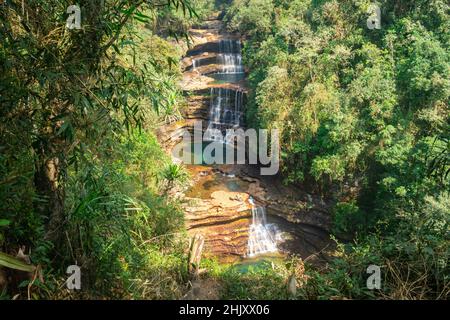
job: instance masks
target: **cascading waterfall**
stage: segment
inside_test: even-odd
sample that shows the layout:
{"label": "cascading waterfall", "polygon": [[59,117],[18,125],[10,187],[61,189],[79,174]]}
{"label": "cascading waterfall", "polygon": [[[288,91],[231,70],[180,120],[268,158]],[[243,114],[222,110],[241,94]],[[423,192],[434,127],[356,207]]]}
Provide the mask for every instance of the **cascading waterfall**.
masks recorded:
{"label": "cascading waterfall", "polygon": [[236,126],[240,126],[241,122],[242,114],[241,110],[243,102],[243,92],[239,90],[235,90],[223,88],[211,88],[211,105],[209,118],[209,122],[213,124],[221,125],[225,125],[231,127]]}
{"label": "cascading waterfall", "polygon": [[273,252],[277,252],[277,246],[276,244],[280,237],[275,225],[267,223],[266,212],[265,207],[256,207],[252,198],[250,196],[249,201],[252,206],[252,223],[250,226],[247,254],[248,257],[252,257],[261,254]]}
{"label": "cascading waterfall", "polygon": [[[241,90],[236,90],[224,88],[211,88],[211,97],[209,118],[207,130],[205,132],[205,140],[226,142],[230,142],[226,135],[226,129],[238,128],[241,126],[243,117],[242,108],[245,93]],[[240,41],[228,39],[220,41],[219,46],[220,53],[218,57],[218,62],[222,65],[221,69],[223,74],[243,74],[244,70],[242,65],[241,48]],[[197,65],[194,59],[194,69]],[[219,130],[221,134],[219,135],[216,130]]]}
{"label": "cascading waterfall", "polygon": [[239,128],[242,123],[243,114],[242,109],[244,95],[243,91],[224,88],[211,88],[211,98],[209,115],[208,120],[208,127],[205,133],[205,139],[215,141],[223,141],[223,137],[214,134],[215,130],[219,130],[222,136],[226,131],[226,129]]}
{"label": "cascading waterfall", "polygon": [[228,74],[239,74],[245,72],[242,64],[241,45],[239,40],[224,39],[226,40],[221,40],[219,44],[219,48],[220,52],[218,56],[218,62],[222,65],[222,69],[221,73]]}

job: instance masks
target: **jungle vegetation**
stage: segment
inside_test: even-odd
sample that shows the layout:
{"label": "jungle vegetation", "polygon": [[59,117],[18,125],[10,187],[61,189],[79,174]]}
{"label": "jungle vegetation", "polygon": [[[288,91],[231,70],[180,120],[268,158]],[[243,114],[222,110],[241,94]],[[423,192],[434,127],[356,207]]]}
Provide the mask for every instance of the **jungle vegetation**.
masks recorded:
{"label": "jungle vegetation", "polygon": [[[447,299],[449,293],[450,141],[448,100],[450,95],[449,4],[443,0],[380,0],[383,28],[371,30],[366,27],[368,0],[237,0],[228,1],[186,0],[153,1],[133,0],[78,1],[83,19],[80,31],[65,28],[69,0],[8,0],[0,8],[0,252],[14,255],[21,245],[27,258],[41,270],[34,279],[15,277],[0,294],[1,298],[12,299],[18,292],[21,299],[103,298],[178,299],[189,289],[186,267],[186,238],[180,201],[169,196],[167,191],[187,183],[184,168],[173,165],[156,138],[156,128],[179,119],[184,97],[176,84],[182,72],[178,63],[189,41],[188,28],[206,18],[213,10],[222,9],[228,30],[243,35],[243,52],[250,90],[246,111],[247,127],[280,129],[282,158],[281,173],[286,184],[304,188],[333,202],[333,234],[337,244],[336,257],[322,270],[295,259],[244,273],[207,259],[201,265],[210,269],[210,277],[222,283],[221,297],[235,299],[287,299],[286,281],[293,272],[301,285],[293,299]],[[65,268],[75,262],[84,268],[82,292],[64,291]],[[382,266],[382,290],[366,289],[367,265]],[[8,276],[0,272],[0,288]]]}
{"label": "jungle vegetation", "polygon": [[[2,209],[0,216],[0,251],[15,255],[19,246],[25,246],[24,255],[42,270],[43,275],[33,279],[0,274],[0,283],[9,277],[8,289],[0,293],[4,297],[11,298],[20,291],[20,298],[66,298],[69,293],[64,288],[67,265],[77,264],[83,268],[83,292],[75,294],[80,298],[175,298],[181,295],[179,283],[184,282],[184,261],[183,214],[177,201],[167,196],[166,187],[183,183],[182,174],[173,175],[173,164],[156,140],[155,129],[160,125],[179,119],[183,98],[176,84],[181,72],[179,63],[189,27],[204,18],[211,5],[205,1],[144,1],[138,0],[78,1],[82,19],[81,29],[66,29],[67,9],[71,1],[41,0],[12,1],[0,5],[0,201]],[[32,290],[26,290],[32,281]]]}

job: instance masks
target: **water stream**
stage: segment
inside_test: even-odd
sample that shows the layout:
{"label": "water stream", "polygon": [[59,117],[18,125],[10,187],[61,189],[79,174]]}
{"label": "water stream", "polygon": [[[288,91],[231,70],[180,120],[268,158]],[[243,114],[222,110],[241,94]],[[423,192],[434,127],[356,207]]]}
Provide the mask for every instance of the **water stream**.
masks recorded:
{"label": "water stream", "polygon": [[256,206],[251,196],[249,200],[252,206],[252,222],[250,226],[248,245],[247,254],[248,257],[253,257],[262,254],[269,253],[277,251],[277,240],[281,240],[276,225],[267,223],[266,210],[264,207]]}
{"label": "water stream", "polygon": [[244,74],[244,69],[242,64],[241,45],[240,40],[225,39],[220,41],[219,46],[220,52],[218,56],[218,61],[221,66],[222,71],[218,73],[229,74]]}
{"label": "water stream", "polygon": [[[243,126],[243,110],[244,92],[240,89],[233,89],[218,87],[212,87],[211,94],[210,109],[208,119],[208,126],[205,135],[207,140],[224,142],[226,144],[233,143],[228,134],[226,129],[236,129]],[[247,253],[247,257],[254,257],[263,254],[277,252],[277,247],[276,243],[277,232],[275,225],[267,223],[266,210],[264,207],[256,206],[251,196],[248,200],[252,209],[252,217],[251,224],[249,228],[249,235]],[[217,74],[244,74],[244,69],[242,64],[241,47],[240,40],[222,39],[219,43],[219,48],[220,52],[217,58],[218,62],[221,66],[220,70]]]}
{"label": "water stream", "polygon": [[[236,129],[242,126],[244,93],[242,89],[232,89],[220,87],[211,87],[210,92],[211,97],[207,131],[205,133],[205,139],[212,141],[228,142],[226,129]],[[217,58],[217,62],[221,65],[220,71],[216,74],[244,74],[244,69],[242,65],[242,57],[240,52],[241,48],[240,41],[238,40],[224,39],[226,40],[220,40],[219,45],[220,52]]]}

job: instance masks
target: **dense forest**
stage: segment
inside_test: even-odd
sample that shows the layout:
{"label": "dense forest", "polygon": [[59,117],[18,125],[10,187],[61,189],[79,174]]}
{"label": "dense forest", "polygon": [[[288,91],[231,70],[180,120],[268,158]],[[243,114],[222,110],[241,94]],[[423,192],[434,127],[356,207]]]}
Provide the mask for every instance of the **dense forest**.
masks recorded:
{"label": "dense forest", "polygon": [[269,127],[275,126],[282,131],[282,165],[286,183],[301,183],[336,198],[334,214],[334,234],[351,236],[355,242],[342,248],[342,255],[325,275],[317,276],[312,296],[337,293],[352,297],[362,294],[357,279],[362,276],[368,261],[387,266],[387,296],[398,298],[444,298],[448,294],[449,214],[450,210],[449,185],[449,116],[448,101],[450,92],[449,63],[449,6],[443,1],[380,1],[383,28],[379,30],[364,29],[369,1],[296,1],[245,0],[233,2],[226,16],[230,27],[248,35],[244,51],[253,93],[247,116],[255,126]]}
{"label": "dense forest", "polygon": [[[449,4],[444,0],[378,1],[382,17],[380,30],[366,28],[370,0],[234,0],[230,1],[186,0],[153,1],[133,0],[77,1],[81,9],[82,28],[66,29],[68,1],[44,0],[7,0],[0,7],[0,299],[181,299],[193,287],[188,265],[189,241],[184,221],[183,197],[173,196],[188,188],[192,180],[185,166],[173,163],[158,134],[160,128],[182,120],[187,98],[179,84],[184,69],[180,61],[191,46],[190,29],[217,13],[230,33],[240,34],[249,87],[245,110],[246,127],[280,130],[281,168],[279,176],[289,188],[307,190],[331,203],[332,236],[335,246],[333,257],[325,266],[314,266],[294,255],[271,263],[270,268],[256,268],[243,273],[233,266],[205,256],[199,268],[207,270],[202,279],[218,284],[218,299],[449,299],[450,150],[449,101],[450,91]],[[82,290],[68,290],[65,285],[67,266],[76,264],[82,267]],[[382,266],[382,289],[370,291],[366,286],[368,265]],[[288,290],[291,277],[296,276],[296,290]]]}

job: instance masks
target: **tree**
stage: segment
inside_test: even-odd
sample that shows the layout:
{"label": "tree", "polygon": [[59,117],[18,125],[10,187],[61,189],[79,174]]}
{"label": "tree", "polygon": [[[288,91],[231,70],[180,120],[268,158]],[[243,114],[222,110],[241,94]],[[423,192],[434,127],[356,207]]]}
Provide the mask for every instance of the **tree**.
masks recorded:
{"label": "tree", "polygon": [[[31,148],[34,165],[34,184],[37,194],[44,201],[39,203],[40,210],[47,221],[45,237],[57,247],[63,240],[65,220],[64,203],[67,166],[83,156],[83,145],[89,138],[102,139],[107,132],[118,126],[123,126],[129,129],[142,126],[145,110],[141,102],[148,98],[154,108],[164,109],[166,101],[158,87],[151,85],[154,81],[146,63],[140,70],[117,57],[126,46],[131,44],[129,37],[132,33],[131,23],[135,21],[150,22],[151,17],[144,14],[144,9],[155,13],[167,6],[179,7],[193,15],[190,2],[183,0],[162,4],[158,2],[138,0],[80,1],[82,22],[81,29],[69,30],[65,28],[67,6],[64,2],[51,0],[42,1],[34,0],[25,2],[12,0],[0,8],[1,23],[0,42],[1,71],[0,80],[2,126],[7,125],[22,134],[27,147]],[[6,137],[7,130],[3,130],[2,143]]]}

